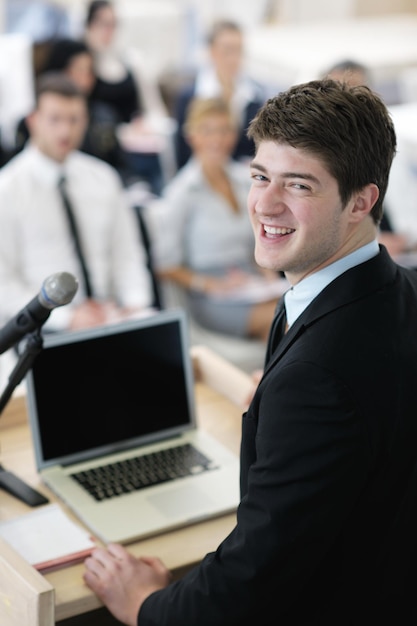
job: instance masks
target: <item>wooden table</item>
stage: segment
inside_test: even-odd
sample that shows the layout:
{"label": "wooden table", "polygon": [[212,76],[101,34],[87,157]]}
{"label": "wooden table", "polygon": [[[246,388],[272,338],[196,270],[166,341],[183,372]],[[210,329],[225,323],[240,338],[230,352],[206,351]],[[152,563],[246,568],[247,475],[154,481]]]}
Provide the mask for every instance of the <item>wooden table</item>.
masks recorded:
{"label": "wooden table", "polygon": [[[197,419],[200,426],[217,438],[235,453],[239,453],[242,402],[251,386],[249,377],[204,348],[200,351],[196,347],[195,357],[201,377],[196,384],[196,397]],[[129,545],[129,550],[136,555],[155,555],[160,557],[177,578],[193,565],[199,562],[207,552],[214,550],[222,539],[233,529],[236,515],[230,514],[221,517],[140,541]],[[42,484],[36,471],[31,436],[27,420],[25,397],[13,396],[0,418],[0,456],[3,466],[43,493],[52,501],[57,500],[50,490]],[[45,574],[45,578],[53,588],[55,597],[55,622],[102,607],[100,600],[83,584],[82,576],[85,566],[78,564]],[[30,511],[29,507],[4,491],[0,491],[0,519],[12,518]],[[65,512],[74,519],[72,512],[60,502]]]}

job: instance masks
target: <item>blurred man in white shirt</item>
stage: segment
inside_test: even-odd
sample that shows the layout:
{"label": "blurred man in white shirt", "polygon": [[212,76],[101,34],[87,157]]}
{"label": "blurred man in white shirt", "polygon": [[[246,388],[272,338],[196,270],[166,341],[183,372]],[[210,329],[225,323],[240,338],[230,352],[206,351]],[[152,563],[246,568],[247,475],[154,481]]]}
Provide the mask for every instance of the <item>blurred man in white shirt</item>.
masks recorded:
{"label": "blurred man in white shirt", "polygon": [[[35,109],[26,119],[31,134],[29,144],[0,171],[0,317],[4,322],[35,296],[46,277],[58,271],[69,271],[79,279],[80,286],[72,303],[54,311],[46,324],[50,330],[69,330],[102,324],[145,310],[152,305],[151,279],[146,264],[146,258],[134,212],[129,205],[118,174],[112,167],[96,158],[78,151],[88,122],[86,98],[71,81],[59,72],[42,76],[38,85]],[[70,196],[93,289],[93,296],[87,296],[84,286],[78,257],[58,186],[59,179],[66,179],[67,191]]]}

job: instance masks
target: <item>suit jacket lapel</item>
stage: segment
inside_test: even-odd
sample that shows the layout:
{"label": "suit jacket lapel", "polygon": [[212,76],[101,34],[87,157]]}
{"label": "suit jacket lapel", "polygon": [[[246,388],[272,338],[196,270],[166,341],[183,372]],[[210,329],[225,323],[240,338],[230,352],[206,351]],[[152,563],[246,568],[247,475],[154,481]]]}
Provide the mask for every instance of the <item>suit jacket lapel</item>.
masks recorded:
{"label": "suit jacket lapel", "polygon": [[[370,292],[379,290],[395,279],[397,267],[384,247],[380,245],[380,254],[365,262],[348,270],[331,282],[310,304],[281,339],[275,349],[271,353],[265,364],[265,375],[288,350],[291,346],[309,326],[313,325],[317,320],[340,308],[352,302],[369,296]],[[267,354],[269,354],[270,344],[269,340]]]}

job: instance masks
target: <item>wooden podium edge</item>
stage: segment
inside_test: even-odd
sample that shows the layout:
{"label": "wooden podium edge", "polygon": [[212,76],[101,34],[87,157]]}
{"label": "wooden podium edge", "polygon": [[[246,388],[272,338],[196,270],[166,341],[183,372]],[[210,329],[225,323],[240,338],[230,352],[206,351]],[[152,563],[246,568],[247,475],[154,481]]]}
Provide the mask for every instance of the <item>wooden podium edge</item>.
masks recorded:
{"label": "wooden podium edge", "polygon": [[1,582],[0,603],[0,623],[4,626],[55,626],[55,592],[51,584],[6,542],[0,538],[0,578]]}

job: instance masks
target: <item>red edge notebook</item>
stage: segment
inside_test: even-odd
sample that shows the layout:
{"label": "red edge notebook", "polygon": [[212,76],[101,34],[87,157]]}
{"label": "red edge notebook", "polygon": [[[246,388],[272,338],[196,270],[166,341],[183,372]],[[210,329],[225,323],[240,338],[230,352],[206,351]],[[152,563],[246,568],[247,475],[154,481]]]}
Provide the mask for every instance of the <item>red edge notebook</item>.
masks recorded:
{"label": "red edge notebook", "polygon": [[37,570],[42,573],[46,573],[65,567],[79,563],[83,562],[92,552],[95,546],[93,547],[61,557],[47,561],[42,562],[34,564],[33,567]]}

